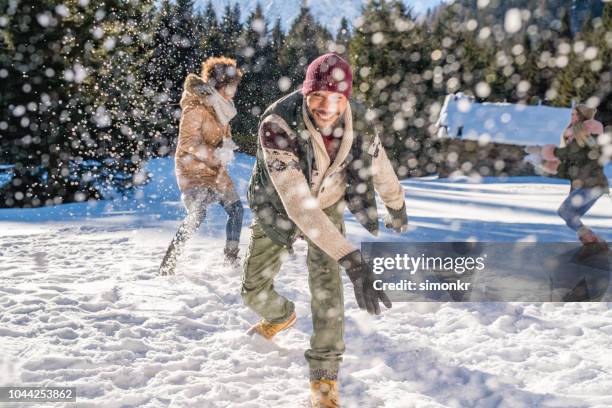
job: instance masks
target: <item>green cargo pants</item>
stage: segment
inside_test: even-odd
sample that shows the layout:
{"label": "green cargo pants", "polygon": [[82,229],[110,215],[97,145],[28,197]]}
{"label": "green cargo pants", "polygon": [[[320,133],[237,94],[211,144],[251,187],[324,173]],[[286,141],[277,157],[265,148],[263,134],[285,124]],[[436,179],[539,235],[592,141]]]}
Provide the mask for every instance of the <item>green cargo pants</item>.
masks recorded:
{"label": "green cargo pants", "polygon": [[[310,349],[306,350],[305,357],[310,367],[311,378],[324,378],[335,379],[345,349],[344,340],[344,307],[343,290],[339,264],[306,238],[308,245],[307,259],[313,331],[310,341]],[[274,287],[274,280],[288,254],[287,250],[267,237],[255,219],[251,225],[252,232],[244,264],[241,295],[246,305],[260,316],[270,322],[276,323],[286,321],[294,310],[294,304],[276,291]],[[344,204],[328,206],[324,211],[344,236],[345,228],[343,215]]]}

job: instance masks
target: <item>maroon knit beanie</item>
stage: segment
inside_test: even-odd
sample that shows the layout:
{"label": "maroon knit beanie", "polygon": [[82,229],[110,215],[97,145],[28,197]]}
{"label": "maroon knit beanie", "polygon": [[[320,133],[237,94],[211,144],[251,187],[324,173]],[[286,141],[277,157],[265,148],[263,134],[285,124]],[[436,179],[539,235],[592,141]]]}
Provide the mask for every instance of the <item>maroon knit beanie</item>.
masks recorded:
{"label": "maroon knit beanie", "polygon": [[314,91],[326,91],[342,93],[349,100],[352,90],[352,73],[350,65],[341,57],[333,53],[327,53],[317,58],[309,64],[302,87],[302,93],[305,96]]}

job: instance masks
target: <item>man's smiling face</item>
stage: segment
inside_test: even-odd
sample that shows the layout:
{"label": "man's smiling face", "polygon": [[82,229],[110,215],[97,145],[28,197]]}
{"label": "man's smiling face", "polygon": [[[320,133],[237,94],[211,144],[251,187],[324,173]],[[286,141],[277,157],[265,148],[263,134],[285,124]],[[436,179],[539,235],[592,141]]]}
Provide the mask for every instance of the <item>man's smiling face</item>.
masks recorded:
{"label": "man's smiling face", "polygon": [[322,129],[327,128],[334,124],[344,113],[347,107],[348,100],[342,93],[326,91],[316,91],[308,94],[306,98],[306,104],[317,126]]}

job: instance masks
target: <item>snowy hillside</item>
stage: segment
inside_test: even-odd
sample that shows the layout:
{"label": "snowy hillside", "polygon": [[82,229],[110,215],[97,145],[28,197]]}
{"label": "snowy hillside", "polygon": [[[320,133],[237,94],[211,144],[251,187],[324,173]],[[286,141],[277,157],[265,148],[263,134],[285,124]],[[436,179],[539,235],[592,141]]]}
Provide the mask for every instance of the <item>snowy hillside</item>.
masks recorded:
{"label": "snowy hillside", "polygon": [[[281,24],[286,31],[293,21],[298,15],[302,4],[302,0],[292,0],[288,1],[280,0],[232,0],[228,1],[212,1],[220,19],[227,4],[240,4],[242,13],[243,21],[255,8],[257,3],[261,4],[264,14],[269,20],[273,24],[277,17],[281,17]],[[342,17],[347,18],[349,22],[354,21],[361,13],[362,6],[368,3],[364,0],[309,0],[307,3],[314,17],[334,34],[338,31]],[[441,3],[441,0],[405,0],[404,3],[408,6],[412,7],[416,14],[421,14]],[[197,0],[196,5],[202,8],[207,4],[208,0]]]}
{"label": "snowy hillside", "polygon": [[[257,317],[243,306],[239,293],[240,273],[221,266],[225,214],[216,205],[186,252],[176,277],[162,278],[155,275],[164,251],[184,214],[174,180],[172,159],[157,159],[148,164],[154,180],[129,200],[71,204],[50,208],[0,211],[0,350],[0,385],[61,385],[78,387],[78,407],[304,407],[308,396],[307,368],[303,356],[311,331],[304,241],[296,245],[296,255],[285,263],[277,282],[278,289],[297,303],[298,325],[272,342],[244,335]],[[612,407],[612,303],[533,304],[529,303],[398,303],[380,318],[369,317],[357,309],[349,283],[345,280],[347,350],[340,377],[344,407]],[[559,241],[575,239],[554,212],[569,188],[564,182],[542,178],[520,178],[507,180],[487,179],[478,185],[459,180],[404,180],[411,230],[401,237],[386,232],[376,240],[452,241],[472,239],[498,241],[534,240]],[[584,220],[612,242],[612,202],[604,197]],[[231,168],[243,199],[253,159],[241,154]],[[347,212],[348,235],[353,243],[372,239]],[[241,240],[242,254],[249,240],[248,210]]]}

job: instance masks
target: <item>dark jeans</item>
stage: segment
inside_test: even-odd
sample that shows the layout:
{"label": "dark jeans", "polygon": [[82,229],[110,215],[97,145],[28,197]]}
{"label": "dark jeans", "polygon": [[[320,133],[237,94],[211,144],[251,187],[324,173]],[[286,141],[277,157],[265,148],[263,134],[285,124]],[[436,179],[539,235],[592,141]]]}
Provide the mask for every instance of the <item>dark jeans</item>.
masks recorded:
{"label": "dark jeans", "polygon": [[568,227],[569,227],[575,231],[577,231],[584,227],[581,218],[595,203],[604,193],[603,189],[595,187],[596,188],[580,188],[574,189],[564,201],[559,208],[558,211],[559,216],[564,219]]}
{"label": "dark jeans", "polygon": [[228,216],[228,220],[226,226],[226,251],[230,250],[237,251],[242,227],[243,213],[243,207],[238,195],[235,190],[225,192],[221,192],[208,188],[203,187],[190,189],[182,193],[181,199],[187,211],[187,215],[170,244],[161,265],[160,270],[162,274],[173,273],[178,259],[183,251],[187,242],[199,227],[206,216],[206,209],[208,205],[217,202],[222,205]]}

